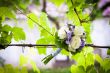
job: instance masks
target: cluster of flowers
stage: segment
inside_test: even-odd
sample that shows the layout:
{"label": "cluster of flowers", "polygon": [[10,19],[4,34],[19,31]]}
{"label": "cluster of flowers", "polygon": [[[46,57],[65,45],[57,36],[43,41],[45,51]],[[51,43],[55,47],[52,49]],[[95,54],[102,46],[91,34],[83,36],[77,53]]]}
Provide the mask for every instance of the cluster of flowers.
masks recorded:
{"label": "cluster of flowers", "polygon": [[71,52],[76,52],[80,50],[84,47],[85,43],[85,34],[84,30],[82,26],[76,26],[68,24],[69,25],[66,25],[60,28],[58,32],[58,36],[60,40],[64,40],[63,44],[64,43],[67,44],[68,48],[67,50]]}
{"label": "cluster of flowers", "polygon": [[62,48],[63,48],[72,53],[73,54],[74,54],[81,51],[82,49],[85,45],[85,33],[83,27],[79,26],[75,26],[70,24],[67,25],[62,27],[57,31],[59,32],[56,32],[55,39],[56,37],[55,41],[58,48],[56,51],[51,54],[47,56],[41,61],[45,62],[43,63],[46,64],[53,58],[58,54],[61,52]]}

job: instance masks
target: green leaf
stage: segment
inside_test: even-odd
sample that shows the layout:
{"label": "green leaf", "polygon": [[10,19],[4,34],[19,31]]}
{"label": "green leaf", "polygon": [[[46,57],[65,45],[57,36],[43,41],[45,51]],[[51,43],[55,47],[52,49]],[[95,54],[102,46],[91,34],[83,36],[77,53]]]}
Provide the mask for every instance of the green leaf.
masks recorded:
{"label": "green leaf", "polygon": [[22,67],[21,72],[19,73],[28,73],[28,71],[26,67]]}
{"label": "green leaf", "polygon": [[[47,17],[46,13],[42,12],[40,15],[39,22],[39,24],[45,28],[46,30],[50,31],[49,25],[49,21]],[[44,29],[43,28],[43,30],[44,30]]]}
{"label": "green leaf", "polygon": [[[42,35],[41,33],[42,37],[39,38],[36,42],[36,44],[54,44],[54,40],[53,36],[47,35],[49,34],[44,34],[45,33],[47,32],[44,30],[43,29],[42,31]],[[46,54],[46,47],[37,47],[39,54]],[[44,32],[43,34],[43,32],[44,31]]]}
{"label": "green leaf", "polygon": [[[39,39],[36,41],[36,44],[44,44],[45,43],[45,44],[54,44],[54,37],[52,36],[47,31],[51,32],[51,33],[54,33],[55,32],[55,29],[52,29],[49,27],[49,21],[46,14],[44,13],[43,12],[41,13],[39,18],[37,22],[39,23],[39,25],[41,25],[43,28],[42,28],[38,26],[38,28],[40,32],[40,35],[41,36],[40,39]],[[41,47],[39,48],[39,47],[37,48],[39,53],[39,54],[46,54],[46,47]],[[35,17],[35,15],[32,16]],[[45,30],[45,29],[47,29]],[[48,30],[46,31],[46,30]],[[43,29],[44,28],[44,29]]]}
{"label": "green leaf", "polygon": [[64,49],[62,49],[61,54],[63,54],[69,56],[69,52]]}
{"label": "green leaf", "polygon": [[56,32],[56,28],[54,27],[52,27],[51,32],[54,36]]}
{"label": "green leaf", "polygon": [[110,55],[110,49],[107,50],[107,55]]}
{"label": "green leaf", "polygon": [[72,21],[74,25],[80,25],[80,23],[79,19],[77,15],[73,9],[70,9],[66,16],[67,16],[68,19]]}
{"label": "green leaf", "polygon": [[87,66],[94,65],[94,62],[95,58],[93,52],[93,48],[89,48],[91,47],[87,48],[83,48],[83,52],[82,50],[81,52],[74,55],[72,57],[77,63],[78,66],[83,66],[86,70]]}
{"label": "green leaf", "polygon": [[28,18],[27,22],[29,27],[32,29],[33,27],[34,29],[34,24],[35,24],[32,20]]}
{"label": "green leaf", "polygon": [[12,32],[13,32],[13,36],[15,40],[15,41],[24,40],[25,40],[26,36],[25,38],[25,34],[22,28],[18,27],[13,27]]}
{"label": "green leaf", "polygon": [[[31,13],[27,15],[28,16],[28,19],[27,22],[30,28],[34,28],[34,24],[36,24],[35,22],[39,23],[39,19],[38,19],[38,16],[33,13]],[[34,21],[36,21],[34,22]]]}
{"label": "green leaf", "polygon": [[106,72],[105,71],[103,67],[101,65],[99,69],[98,68],[99,73],[100,73],[110,73],[106,71]]}
{"label": "green leaf", "polygon": [[72,3],[71,0],[66,0],[66,3],[69,9],[70,8],[72,7]]}
{"label": "green leaf", "polygon": [[84,66],[85,68],[85,58],[83,53],[81,52],[79,53],[78,53],[72,56],[73,59],[77,62],[78,66]]}
{"label": "green leaf", "polygon": [[94,65],[90,65],[92,66],[88,66],[86,70],[86,73],[97,73],[96,69],[95,69]]}
{"label": "green leaf", "polygon": [[86,54],[90,53],[94,53],[92,52],[94,51],[92,47],[84,47],[82,52],[86,55]]}
{"label": "green leaf", "polygon": [[35,72],[40,73],[40,71],[36,65],[37,64],[33,61],[30,62],[34,71]]}
{"label": "green leaf", "polygon": [[47,41],[49,40],[44,37],[41,38],[36,41],[36,44],[48,44],[51,43]]}
{"label": "green leaf", "polygon": [[0,73],[5,73],[3,67],[0,67]]}
{"label": "green leaf", "polygon": [[72,65],[71,68],[71,73],[77,73],[77,66],[76,65]]}
{"label": "green leaf", "polygon": [[88,53],[86,57],[86,61],[85,59],[86,63],[86,66],[94,65],[95,57],[94,59],[94,54],[90,53]]}
{"label": "green leaf", "polygon": [[58,34],[56,31],[55,36],[55,43],[58,48],[66,49],[67,50],[68,49],[68,45],[64,43],[64,40],[59,39]]}
{"label": "green leaf", "polygon": [[101,64],[102,66],[103,60],[97,53],[95,56],[95,60]]}
{"label": "green leaf", "polygon": [[91,27],[90,23],[83,23],[83,26],[85,30],[86,34],[86,42],[88,43],[92,43],[90,35],[90,25]]}
{"label": "green leaf", "polygon": [[106,73],[110,73],[110,70],[107,70]]}
{"label": "green leaf", "polygon": [[108,58],[104,59],[104,62],[103,60],[102,66],[105,70],[106,71],[110,69],[110,59],[106,59]]}
{"label": "green leaf", "polygon": [[48,32],[43,29],[41,29],[40,34],[40,36],[46,37],[51,35],[49,34],[48,33]]}
{"label": "green leaf", "polygon": [[[1,28],[0,33],[1,31],[0,36],[1,36],[0,39],[0,44],[10,44],[11,43],[12,35],[12,28],[8,25],[3,25],[5,26],[1,26]],[[2,47],[4,48],[8,47],[6,46]]]}
{"label": "green leaf", "polygon": [[[85,4],[85,0],[66,0],[66,1],[68,8],[75,8],[79,7],[83,4],[84,4],[83,7]],[[82,7],[82,9],[83,9],[83,8]]]}
{"label": "green leaf", "polygon": [[10,64],[8,64],[4,66],[5,72],[6,73],[15,73],[14,70],[13,66]]}
{"label": "green leaf", "polygon": [[8,25],[4,25],[2,28],[2,31],[4,31],[8,32],[12,30],[12,27]]}
{"label": "green leaf", "polygon": [[[41,38],[37,40],[36,44],[44,44],[45,43],[46,44],[50,43],[44,38]],[[41,54],[46,54],[46,47],[37,47],[37,49],[40,55]]]}
{"label": "green leaf", "polygon": [[86,73],[83,66],[72,65],[71,68],[71,73]]}
{"label": "green leaf", "polygon": [[20,71],[18,67],[14,68],[15,73],[20,73]]}
{"label": "green leaf", "polygon": [[[34,14],[34,13],[31,13],[27,15],[28,16],[28,24],[30,28],[33,28],[34,27],[34,24],[37,24],[37,26],[40,32],[40,36],[47,36],[47,35],[51,35],[47,32],[48,31],[51,32],[51,30],[49,26],[49,21],[46,14],[42,12],[40,15],[40,17],[38,18],[39,17]],[[46,30],[47,30],[47,31]]]}
{"label": "green leaf", "polygon": [[0,17],[5,16],[6,19],[6,17],[11,18],[15,18],[15,16],[11,9],[7,7],[0,7],[0,12],[1,10],[0,15]]}
{"label": "green leaf", "polygon": [[39,48],[41,47],[37,48],[37,49],[40,55],[41,54],[46,54],[46,49],[48,48],[44,47]]}
{"label": "green leaf", "polygon": [[65,2],[65,0],[58,0],[60,1],[56,0],[49,0],[57,6],[59,6]]}
{"label": "green leaf", "polygon": [[23,55],[20,55],[20,66],[24,66],[23,65],[28,63],[28,58]]}

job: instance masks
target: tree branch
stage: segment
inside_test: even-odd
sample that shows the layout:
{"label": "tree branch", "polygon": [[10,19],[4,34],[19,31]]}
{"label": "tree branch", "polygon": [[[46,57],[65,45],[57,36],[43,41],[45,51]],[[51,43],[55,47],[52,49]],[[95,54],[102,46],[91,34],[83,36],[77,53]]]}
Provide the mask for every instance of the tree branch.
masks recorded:
{"label": "tree branch", "polygon": [[19,11],[25,16],[29,19],[33,21],[35,23],[40,27],[44,29],[46,31],[51,35],[54,36],[53,34],[41,25],[36,21],[31,18],[25,14],[16,6],[16,9]]}
{"label": "tree branch", "polygon": [[51,21],[55,23],[57,29],[61,28],[59,26],[59,22],[54,18],[47,14],[46,9],[46,0],[43,0],[43,5],[42,12],[45,12],[48,16],[48,17]]}
{"label": "tree branch", "polygon": [[74,10],[79,20],[81,27],[82,25],[82,21],[79,16],[75,7]]}
{"label": "tree branch", "polygon": [[[54,44],[3,44],[5,45],[0,44],[0,46],[13,46],[26,47],[36,47],[34,46],[41,47],[58,47]],[[110,48],[110,46],[100,46],[92,44],[85,44],[86,47],[90,47],[99,48]]]}

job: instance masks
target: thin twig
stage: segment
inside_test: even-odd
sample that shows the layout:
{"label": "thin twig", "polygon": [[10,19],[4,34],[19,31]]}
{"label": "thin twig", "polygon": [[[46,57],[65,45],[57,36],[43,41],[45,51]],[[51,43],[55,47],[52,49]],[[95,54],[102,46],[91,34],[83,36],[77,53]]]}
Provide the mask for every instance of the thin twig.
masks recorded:
{"label": "thin twig", "polygon": [[110,48],[110,46],[102,46],[91,44],[85,44],[85,46],[89,47],[100,48]]}
{"label": "thin twig", "polygon": [[[0,44],[0,46],[14,46],[27,47],[36,47],[34,46],[43,47],[58,47],[54,44],[3,44],[5,45]],[[110,46],[101,46],[90,44],[85,44],[86,47],[90,47],[99,48],[110,48]]]}
{"label": "thin twig", "polygon": [[82,25],[82,21],[79,16],[75,7],[74,10],[79,20],[81,27]]}
{"label": "thin twig", "polygon": [[57,20],[49,15],[46,10],[47,5],[46,0],[43,0],[43,5],[42,12],[45,12],[46,13],[48,18],[54,23],[55,23],[57,29],[59,29],[60,28],[59,23]]}
{"label": "thin twig", "polygon": [[56,47],[56,45],[48,44],[7,44],[1,45],[0,43],[0,46],[13,46],[26,47],[36,47],[34,46],[41,47]]}
{"label": "thin twig", "polygon": [[[77,11],[75,7],[74,9],[74,13],[75,12],[79,20],[81,27],[82,25],[82,23],[88,22],[92,20],[86,20],[88,17],[87,18],[82,20],[79,16]],[[73,5],[73,1],[71,0],[72,5]],[[91,16],[92,13],[89,13],[91,14],[87,16]]]}
{"label": "thin twig", "polygon": [[[79,16],[77,12],[76,8],[74,8],[74,12],[75,12],[79,20],[81,27],[82,25],[82,21]],[[73,5],[73,1],[71,0],[72,5]]]}
{"label": "thin twig", "polygon": [[51,35],[54,36],[54,35],[41,25],[37,22],[28,16],[23,13],[20,9],[16,7],[17,11],[18,10],[25,16],[31,20],[35,23],[40,27],[44,29],[46,31]]}

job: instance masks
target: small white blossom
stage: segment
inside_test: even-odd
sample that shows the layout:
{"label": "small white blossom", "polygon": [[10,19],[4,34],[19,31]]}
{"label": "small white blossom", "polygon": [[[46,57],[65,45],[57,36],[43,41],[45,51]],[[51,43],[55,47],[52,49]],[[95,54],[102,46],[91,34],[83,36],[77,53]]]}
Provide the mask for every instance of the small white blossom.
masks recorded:
{"label": "small white blossom", "polygon": [[69,31],[69,28],[66,26],[64,26],[60,28],[58,32],[58,36],[60,39],[64,39],[68,37],[67,36],[66,31]]}
{"label": "small white blossom", "polygon": [[72,37],[72,38],[70,42],[68,50],[69,48],[69,52],[70,51],[76,52],[74,51],[77,51],[75,50],[79,48],[81,44],[81,40],[79,36],[76,36]]}
{"label": "small white blossom", "polygon": [[74,30],[74,35],[77,36],[83,36],[84,31],[83,27],[79,26],[76,26]]}

